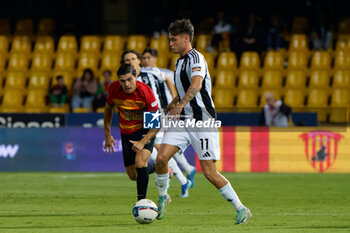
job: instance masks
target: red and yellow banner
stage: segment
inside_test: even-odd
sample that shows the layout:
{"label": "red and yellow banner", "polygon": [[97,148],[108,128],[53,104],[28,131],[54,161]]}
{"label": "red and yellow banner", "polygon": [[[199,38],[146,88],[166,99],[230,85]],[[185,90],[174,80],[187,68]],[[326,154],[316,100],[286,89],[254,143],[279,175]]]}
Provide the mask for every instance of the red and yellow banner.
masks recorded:
{"label": "red and yellow banner", "polygon": [[[332,173],[350,173],[350,133],[346,127],[330,127],[324,128],[320,127],[286,128],[246,127],[233,127],[227,126],[222,128],[220,135],[220,142],[221,160],[217,162],[218,171],[229,172],[287,172],[296,173],[300,172],[315,173],[321,172]],[[200,164],[196,156],[196,166],[198,171],[200,171]]]}

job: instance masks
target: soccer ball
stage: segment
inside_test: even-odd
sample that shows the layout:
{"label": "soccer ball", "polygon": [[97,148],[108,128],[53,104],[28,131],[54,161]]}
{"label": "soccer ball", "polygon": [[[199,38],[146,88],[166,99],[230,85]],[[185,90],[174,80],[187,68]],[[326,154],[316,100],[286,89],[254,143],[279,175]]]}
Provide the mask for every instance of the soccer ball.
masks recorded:
{"label": "soccer ball", "polygon": [[148,224],[154,221],[158,214],[158,210],[157,206],[152,200],[146,199],[140,199],[142,200],[137,201],[134,206],[132,212],[133,215],[135,220],[139,223],[142,224]]}

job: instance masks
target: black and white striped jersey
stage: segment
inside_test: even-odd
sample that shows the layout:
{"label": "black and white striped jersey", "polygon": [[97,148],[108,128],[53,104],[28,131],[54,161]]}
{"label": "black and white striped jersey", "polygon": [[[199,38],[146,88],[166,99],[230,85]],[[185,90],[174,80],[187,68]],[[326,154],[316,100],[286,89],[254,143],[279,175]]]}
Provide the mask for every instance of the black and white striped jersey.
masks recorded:
{"label": "black and white striped jersey", "polygon": [[202,88],[190,102],[185,106],[183,110],[182,115],[188,115],[192,117],[197,120],[206,120],[212,118],[216,118],[216,114],[214,105],[213,101],[211,97],[211,80],[207,64],[203,55],[194,49],[192,49],[186,54],[177,60],[174,74],[175,84],[178,94],[179,98],[182,99],[187,91],[192,82],[192,77],[198,75],[203,78]]}
{"label": "black and white striped jersey", "polygon": [[164,89],[165,81],[165,77],[161,75],[160,71],[158,68],[146,67],[142,67],[140,73],[138,77],[138,80],[146,84],[151,88],[154,93],[155,97],[158,102],[160,109],[165,109],[169,103],[166,97],[165,91]]}
{"label": "black and white striped jersey", "polygon": [[[169,77],[170,80],[173,85],[174,85],[174,71],[172,71],[168,69],[160,68],[161,75],[163,75],[165,79],[165,76]],[[164,84],[165,86],[165,93],[169,104],[173,99],[172,95],[166,83]]]}

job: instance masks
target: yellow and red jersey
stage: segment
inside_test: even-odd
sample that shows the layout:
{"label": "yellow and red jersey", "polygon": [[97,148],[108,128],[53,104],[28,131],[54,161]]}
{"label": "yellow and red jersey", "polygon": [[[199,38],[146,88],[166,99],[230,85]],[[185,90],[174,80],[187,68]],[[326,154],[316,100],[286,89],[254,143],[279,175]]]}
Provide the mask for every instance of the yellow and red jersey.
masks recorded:
{"label": "yellow and red jersey", "polygon": [[119,112],[119,123],[120,129],[122,134],[126,134],[128,135],[134,132],[143,128],[143,112],[148,111],[158,111],[158,104],[156,100],[153,92],[149,86],[139,81],[136,82],[136,89],[133,93],[129,94],[125,93],[121,86],[119,81],[116,81],[109,85],[107,101],[112,107],[116,106]]}

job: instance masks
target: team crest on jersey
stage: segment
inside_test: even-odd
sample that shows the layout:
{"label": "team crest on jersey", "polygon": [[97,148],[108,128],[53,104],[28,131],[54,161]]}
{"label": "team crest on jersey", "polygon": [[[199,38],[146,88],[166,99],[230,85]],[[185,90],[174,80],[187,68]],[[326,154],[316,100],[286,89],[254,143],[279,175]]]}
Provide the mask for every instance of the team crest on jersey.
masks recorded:
{"label": "team crest on jersey", "polygon": [[192,70],[192,72],[201,71],[201,67],[193,67]]}
{"label": "team crest on jersey", "polygon": [[341,134],[327,131],[313,131],[315,132],[304,133],[300,136],[303,140],[305,144],[305,151],[306,157],[311,166],[320,172],[323,172],[329,168],[334,163],[337,156],[338,150],[338,143],[343,137]]}

